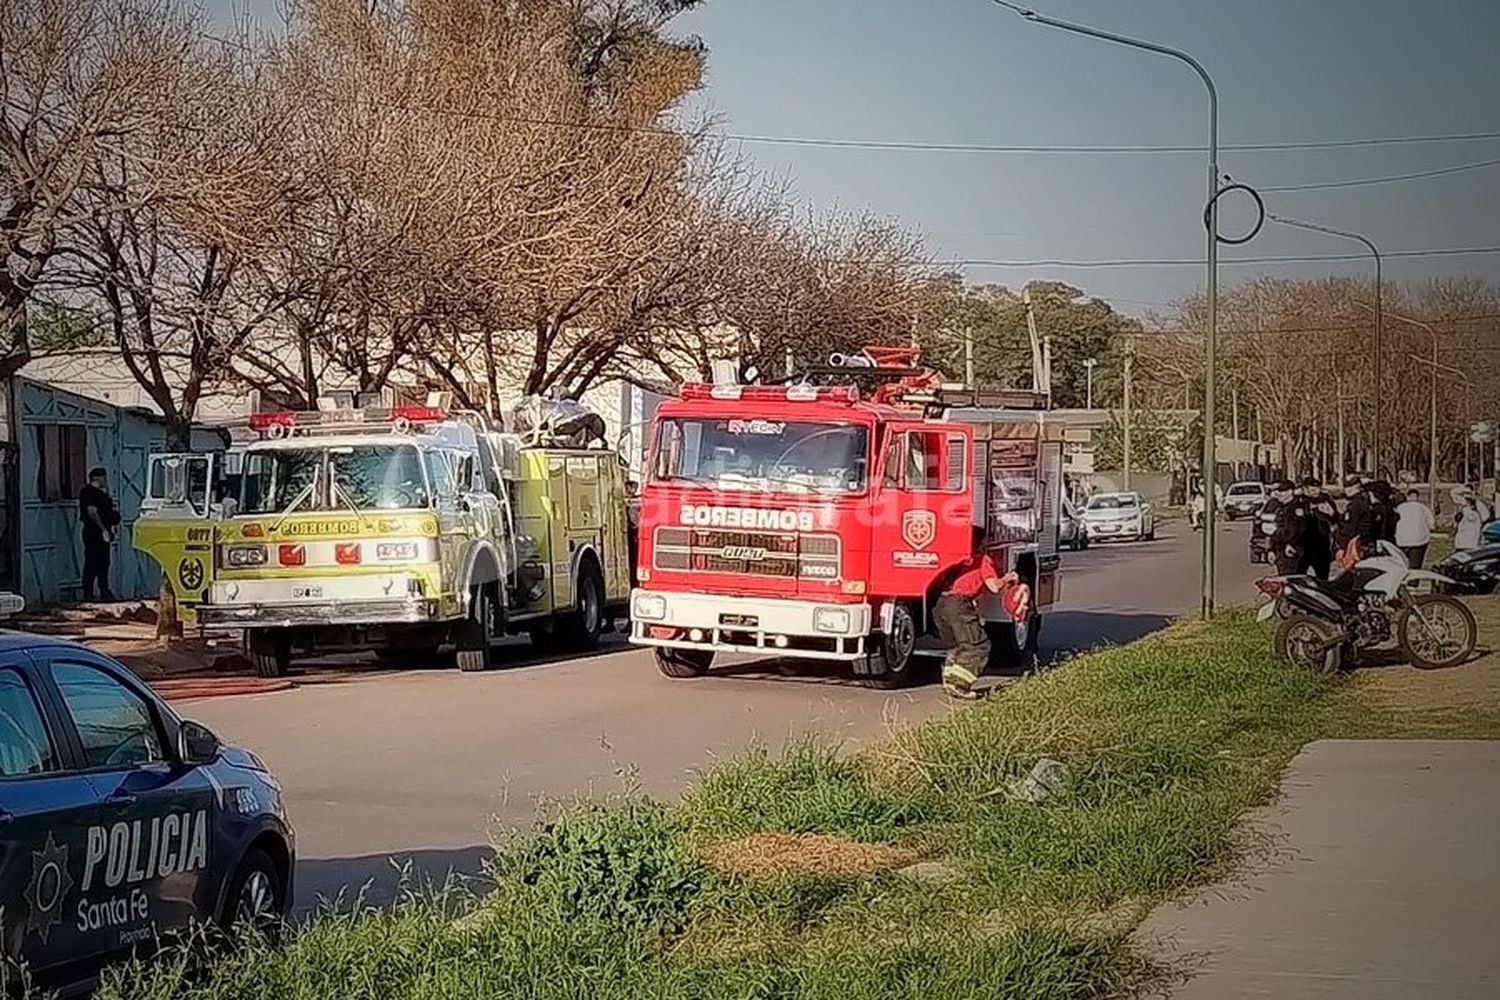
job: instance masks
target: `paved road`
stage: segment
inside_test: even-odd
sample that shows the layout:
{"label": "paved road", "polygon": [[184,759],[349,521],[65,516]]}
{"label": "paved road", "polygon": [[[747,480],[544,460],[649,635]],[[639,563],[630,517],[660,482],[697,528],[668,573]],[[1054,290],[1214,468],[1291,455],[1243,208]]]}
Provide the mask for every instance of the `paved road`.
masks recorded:
{"label": "paved road", "polygon": [[1245,881],[1160,910],[1139,931],[1148,946],[1161,942],[1169,962],[1183,965],[1191,979],[1167,993],[1175,1000],[1245,1000],[1249,998],[1297,998],[1301,1000],[1492,1000],[1500,995],[1500,857],[1495,848],[1500,821],[1500,742],[1326,741],[1307,746],[1289,768],[1283,801],[1261,813],[1256,824],[1276,840],[1271,864]]}
{"label": "paved road", "polygon": [[[938,687],[891,693],[862,689],[840,674],[823,671],[787,673],[764,666],[736,666],[723,675],[692,681],[669,681],[658,674],[647,652],[618,646],[596,656],[542,664],[526,662],[527,646],[518,644],[515,667],[476,677],[442,669],[308,671],[301,686],[286,692],[190,702],[181,708],[228,739],[258,751],[281,777],[299,836],[298,904],[304,907],[344,886],[376,880],[373,898],[383,898],[393,882],[393,854],[427,873],[475,869],[493,832],[528,823],[535,815],[538,801],[617,791],[632,783],[658,796],[676,793],[695,771],[758,740],[775,747],[811,731],[851,743],[876,737],[892,727],[950,711]],[[1042,630],[1045,653],[1132,639],[1198,606],[1198,537],[1179,524],[1165,525],[1153,543],[1111,545],[1065,555],[1064,601]],[[1254,573],[1246,561],[1243,527],[1225,530],[1221,588],[1224,601],[1249,600]]]}

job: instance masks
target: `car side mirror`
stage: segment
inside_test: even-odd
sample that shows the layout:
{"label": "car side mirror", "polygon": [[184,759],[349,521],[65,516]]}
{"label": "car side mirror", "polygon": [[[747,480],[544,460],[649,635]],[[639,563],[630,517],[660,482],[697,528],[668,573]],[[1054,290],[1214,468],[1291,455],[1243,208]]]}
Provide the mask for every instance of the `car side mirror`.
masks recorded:
{"label": "car side mirror", "polygon": [[178,735],[178,754],[182,763],[189,765],[209,764],[216,760],[222,751],[222,744],[218,737],[206,727],[195,722],[185,721],[180,724]]}

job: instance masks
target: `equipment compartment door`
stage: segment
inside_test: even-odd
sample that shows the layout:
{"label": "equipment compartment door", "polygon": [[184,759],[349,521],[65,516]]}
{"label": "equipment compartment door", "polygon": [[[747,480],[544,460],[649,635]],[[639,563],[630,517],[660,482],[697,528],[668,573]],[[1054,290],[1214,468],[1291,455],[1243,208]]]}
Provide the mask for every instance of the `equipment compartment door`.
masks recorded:
{"label": "equipment compartment door", "polygon": [[974,507],[971,480],[973,443],[971,429],[961,425],[923,423],[891,424],[882,452],[879,474],[881,501],[873,507],[876,519],[871,571],[873,592],[884,594],[923,594],[937,573],[970,554]]}

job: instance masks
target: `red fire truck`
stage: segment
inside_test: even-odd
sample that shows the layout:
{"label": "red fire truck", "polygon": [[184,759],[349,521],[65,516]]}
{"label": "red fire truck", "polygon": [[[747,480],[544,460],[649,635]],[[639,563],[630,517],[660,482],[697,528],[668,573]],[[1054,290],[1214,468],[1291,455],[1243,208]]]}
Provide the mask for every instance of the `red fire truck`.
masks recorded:
{"label": "red fire truck", "polygon": [[1041,613],[1059,597],[1058,531],[1062,496],[1062,426],[1046,419],[1045,398],[1031,392],[989,391],[942,385],[907,349],[871,349],[861,358],[833,358],[829,366],[788,385],[689,384],[657,410],[640,509],[638,583],[631,600],[631,642],[654,647],[659,668],[670,677],[701,676],[720,652],[843,661],[872,686],[898,687],[913,679],[912,656],[946,573],[969,556],[976,526],[998,567],[1016,569],[1033,590],[1028,620],[1012,621],[996,598],[982,608],[991,632],[995,666],[1026,666],[1035,658]]}

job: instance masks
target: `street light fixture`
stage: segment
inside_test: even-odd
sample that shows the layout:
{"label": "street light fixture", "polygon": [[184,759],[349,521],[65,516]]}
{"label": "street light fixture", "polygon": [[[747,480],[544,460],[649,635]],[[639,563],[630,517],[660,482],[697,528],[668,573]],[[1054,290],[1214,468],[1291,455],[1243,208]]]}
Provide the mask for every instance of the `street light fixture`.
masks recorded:
{"label": "street light fixture", "polygon": [[1372,428],[1373,474],[1378,477],[1381,472],[1382,428],[1380,392],[1382,384],[1383,330],[1383,266],[1381,253],[1374,243],[1360,234],[1277,215],[1273,213],[1267,213],[1266,218],[1284,226],[1331,235],[1359,242],[1369,250],[1375,260],[1375,309],[1374,392],[1371,399],[1373,415]]}
{"label": "street light fixture", "polygon": [[[1199,76],[1207,91],[1209,100],[1208,197],[1204,215],[1207,231],[1207,293],[1208,324],[1205,349],[1205,398],[1203,422],[1202,475],[1206,489],[1211,488],[1216,474],[1216,363],[1218,323],[1218,202],[1223,190],[1220,186],[1218,160],[1218,94],[1212,79],[1198,60],[1182,50],[1042,15],[1010,0],[991,0],[997,5],[1012,11],[1030,22],[1169,57],[1187,64]],[[1205,507],[1200,587],[1202,616],[1211,617],[1214,608],[1216,584],[1216,513],[1214,503]],[[1253,234],[1249,236],[1231,242],[1246,242]]]}

